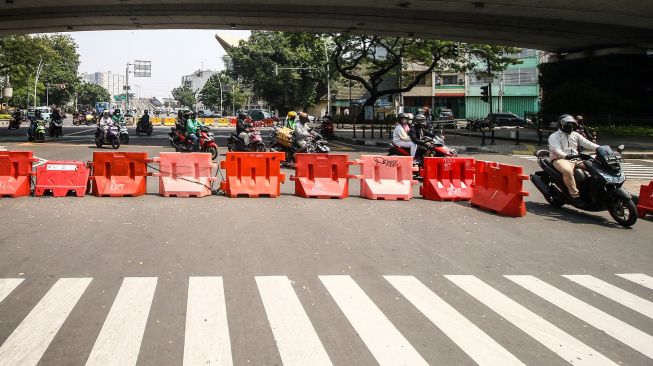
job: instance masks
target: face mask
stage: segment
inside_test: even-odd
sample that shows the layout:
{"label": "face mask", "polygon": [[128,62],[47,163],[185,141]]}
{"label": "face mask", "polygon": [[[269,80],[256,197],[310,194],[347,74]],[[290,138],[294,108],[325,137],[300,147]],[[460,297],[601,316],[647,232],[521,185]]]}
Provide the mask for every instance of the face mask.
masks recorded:
{"label": "face mask", "polygon": [[562,130],[564,133],[569,134],[573,131],[573,124],[565,124],[564,126],[563,124]]}

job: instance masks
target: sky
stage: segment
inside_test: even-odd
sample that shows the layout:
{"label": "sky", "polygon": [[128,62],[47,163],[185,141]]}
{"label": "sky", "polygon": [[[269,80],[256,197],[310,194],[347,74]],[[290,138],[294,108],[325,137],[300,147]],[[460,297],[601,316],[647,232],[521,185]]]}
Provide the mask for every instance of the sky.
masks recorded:
{"label": "sky", "polygon": [[222,56],[226,54],[214,37],[216,33],[230,42],[248,37],[251,32],[239,30],[119,30],[115,31],[68,32],[78,44],[80,59],[79,73],[108,72],[124,74],[127,62],[131,63],[135,60],[152,61],[152,78],[134,78],[131,73],[129,82],[132,92],[144,97],[156,97],[161,98],[170,96],[171,90],[181,84],[181,77],[201,68],[215,70],[223,70]]}

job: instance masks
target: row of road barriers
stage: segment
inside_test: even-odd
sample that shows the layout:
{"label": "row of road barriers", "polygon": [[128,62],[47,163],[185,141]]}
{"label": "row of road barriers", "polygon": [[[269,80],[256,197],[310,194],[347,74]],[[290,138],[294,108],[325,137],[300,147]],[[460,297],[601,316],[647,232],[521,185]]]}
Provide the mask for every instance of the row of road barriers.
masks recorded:
{"label": "row of road barriers", "polygon": [[[226,173],[217,190],[212,187],[217,180],[217,165],[208,153],[174,153],[163,152],[157,157],[149,158],[147,152],[93,152],[93,161],[47,161],[34,170],[33,165],[37,160],[30,151],[0,151],[0,197],[41,196],[48,194],[57,197],[73,194],[80,197],[89,192],[98,197],[135,197],[147,194],[147,176],[153,176],[159,179],[159,195],[167,197],[203,197],[219,193],[232,197],[279,197],[280,185],[285,182],[285,174],[281,172],[280,163],[284,158],[283,153],[267,152],[228,152],[219,165]],[[295,174],[289,180],[295,182],[295,195],[306,198],[332,198],[343,199],[349,197],[349,180],[360,179],[360,197],[378,200],[410,200],[413,196],[413,186],[420,183],[413,178],[416,171],[411,157],[397,156],[364,155],[352,162],[346,154],[296,154]],[[419,173],[423,180],[419,191],[423,199],[441,201],[470,201],[471,206],[505,216],[520,217],[526,214],[524,198],[528,194],[523,188],[523,181],[528,179],[523,173],[522,167],[484,161],[477,161],[473,158],[424,158],[424,166]],[[653,181],[647,186],[642,186],[638,208],[640,217],[653,212]],[[351,165],[360,165],[360,174],[350,174]]]}

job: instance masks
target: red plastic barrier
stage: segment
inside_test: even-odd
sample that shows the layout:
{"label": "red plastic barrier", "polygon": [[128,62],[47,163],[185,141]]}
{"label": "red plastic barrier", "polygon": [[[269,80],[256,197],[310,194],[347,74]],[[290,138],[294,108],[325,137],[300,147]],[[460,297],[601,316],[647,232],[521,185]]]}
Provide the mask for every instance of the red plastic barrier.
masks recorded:
{"label": "red plastic barrier", "polygon": [[221,182],[220,188],[225,191],[226,195],[233,198],[240,196],[256,197],[263,196],[276,197],[280,195],[280,184],[285,181],[285,175],[280,172],[280,163],[285,157],[285,153],[281,152],[227,152],[225,160],[221,161],[220,166],[226,170],[226,180]]}
{"label": "red plastic barrier", "polygon": [[212,182],[218,179],[211,175],[212,168],[216,168],[217,164],[213,163],[211,159],[211,155],[207,153],[184,153],[162,152],[159,157],[153,159],[153,161],[159,163],[159,167],[160,172],[153,173],[153,176],[159,177],[159,194],[166,197],[201,197],[208,196],[212,194],[210,187]]}
{"label": "red plastic barrier", "polygon": [[434,200],[451,200],[455,201],[464,200],[470,200],[472,195],[472,186],[474,179],[475,158],[444,158],[428,157],[424,159],[424,167],[419,171],[423,179],[423,185],[420,189],[420,193],[425,199]]}
{"label": "red plastic barrier", "polygon": [[83,162],[79,161],[49,161],[42,165],[37,167],[36,174],[35,196],[43,196],[46,192],[50,191],[54,197],[64,197],[72,190],[78,198],[85,196],[89,177],[89,170]]}
{"label": "red plastic barrier", "polygon": [[413,179],[413,172],[417,171],[418,167],[413,167],[413,159],[409,156],[391,156],[363,155],[360,159],[356,160],[356,164],[361,166],[361,174],[354,177],[361,180],[360,196],[370,199],[399,200],[409,200],[413,194],[413,185],[419,183]]}
{"label": "red plastic barrier", "polygon": [[529,178],[523,174],[523,168],[519,166],[506,165],[493,162],[480,161],[476,161],[475,172],[475,180],[473,186],[471,201],[472,207],[477,207],[486,210],[494,212],[500,215],[514,217],[520,217],[525,216],[526,212],[524,198],[529,193],[523,190],[523,181]]}
{"label": "red plastic barrier", "polygon": [[33,157],[33,152],[29,151],[8,151],[4,150],[0,152],[0,197],[12,197],[29,196],[31,187],[30,184],[30,178],[33,174],[32,169],[32,164],[38,160]]}
{"label": "red plastic barrier", "polygon": [[653,213],[653,181],[651,181],[648,186],[641,185],[638,203],[637,207],[638,217],[643,219],[647,213]]}
{"label": "red plastic barrier", "polygon": [[132,196],[139,196],[146,193],[146,177],[152,174],[147,172],[147,163],[152,162],[147,156],[147,152],[94,152],[93,157],[93,162],[88,162],[92,170],[90,180],[92,183],[92,191],[93,195],[101,197],[107,196],[111,197]]}
{"label": "red plastic barrier", "polygon": [[353,178],[348,173],[349,167],[353,162],[348,161],[348,155],[344,154],[307,154],[301,153],[295,155],[295,175],[289,178],[295,182],[295,194],[300,197],[309,198],[344,198],[348,197],[349,191],[349,178]]}

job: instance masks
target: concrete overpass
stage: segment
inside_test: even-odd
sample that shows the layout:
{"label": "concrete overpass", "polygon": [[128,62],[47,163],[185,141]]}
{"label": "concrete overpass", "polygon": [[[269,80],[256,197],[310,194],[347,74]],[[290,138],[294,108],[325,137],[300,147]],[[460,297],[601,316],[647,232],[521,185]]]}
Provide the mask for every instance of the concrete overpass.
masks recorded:
{"label": "concrete overpass", "polygon": [[355,32],[402,36],[413,36],[438,39],[520,46],[556,52],[567,52],[622,47],[653,48],[653,1],[647,0],[392,0],[245,0],[238,1],[210,0],[0,0],[0,34],[71,31],[131,29],[255,29],[324,32]]}

